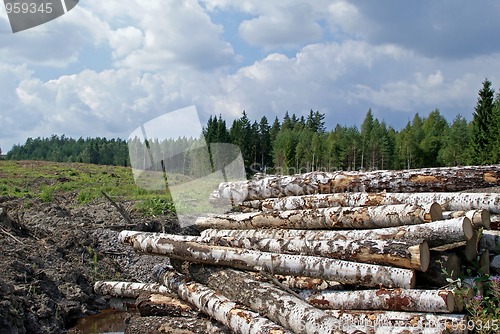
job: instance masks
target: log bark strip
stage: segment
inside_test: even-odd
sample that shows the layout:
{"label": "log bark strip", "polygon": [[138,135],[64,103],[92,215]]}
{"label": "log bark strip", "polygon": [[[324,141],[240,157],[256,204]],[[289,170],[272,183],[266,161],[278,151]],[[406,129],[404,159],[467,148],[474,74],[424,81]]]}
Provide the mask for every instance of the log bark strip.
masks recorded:
{"label": "log bark strip", "polygon": [[377,290],[365,290],[343,291],[330,290],[322,291],[315,291],[309,290],[301,291],[300,294],[308,303],[322,309],[355,310],[385,310],[398,311],[452,313],[455,309],[455,296],[451,290],[431,290],[409,289],[381,289]]}
{"label": "log bark strip", "polygon": [[258,281],[248,274],[240,271],[224,268],[190,265],[188,269],[190,277],[214,290],[218,291],[230,299],[237,300],[254,311],[266,316],[271,320],[294,332],[299,334],[316,333],[335,333],[342,329],[339,322],[329,316],[323,311],[312,306],[305,301],[283,291],[268,283]]}
{"label": "log bark strip", "polygon": [[292,334],[289,331],[256,313],[241,308],[234,302],[217,292],[201,284],[194,282],[187,282],[186,277],[174,272],[167,272],[160,275],[160,282],[178,294],[180,298],[193,305],[203,312],[207,314],[226,326],[235,333],[247,333],[251,334],[264,333],[283,333]]}
{"label": "log bark strip", "polygon": [[348,192],[346,193],[324,194],[317,194],[298,196],[291,196],[275,198],[268,198],[264,200],[256,200],[242,203],[241,205],[266,212],[273,211],[279,211],[305,209],[312,209],[334,207],[349,207],[368,206],[389,205],[404,204],[425,205],[428,203],[438,202],[445,211],[464,211],[484,209],[492,213],[500,213],[500,193],[459,193],[455,192],[449,193],[436,192],[426,193],[386,193]]}
{"label": "log bark strip", "polygon": [[341,283],[356,284],[369,287],[374,286],[412,288],[415,283],[415,272],[411,270],[371,264],[353,262],[314,256],[279,254],[236,248],[209,245],[199,242],[186,242],[178,241],[179,236],[171,236],[164,234],[156,234],[131,231],[122,231],[119,236],[121,242],[132,245],[136,251],[152,254],[163,255],[173,258],[192,262],[221,265],[246,270],[258,271],[263,270],[271,274],[294,275],[307,276],[337,281]]}
{"label": "log bark strip", "polygon": [[351,192],[416,192],[461,191],[466,189],[496,186],[500,184],[500,164],[490,166],[457,167],[443,168],[431,168],[395,171],[353,172],[314,172],[290,176],[270,176],[257,180],[222,183],[217,190],[211,196],[212,201],[216,202],[227,201],[236,198],[243,200],[251,200],[294,195],[300,195]]}
{"label": "log bark strip", "polygon": [[180,299],[172,292],[170,295],[146,293],[140,294],[136,301],[137,308],[142,317],[159,316],[179,317],[182,316],[190,317],[196,316],[200,313],[194,310],[190,305]]}
{"label": "log bark strip", "polygon": [[442,219],[442,210],[438,203],[430,203],[426,208],[412,204],[390,205],[363,207],[340,207],[303,210],[293,210],[268,213],[258,212],[218,215],[198,218],[193,225],[200,230],[211,228],[218,229],[243,229],[266,228],[303,229],[355,229],[378,228],[420,224]]}
{"label": "log bark strip", "polygon": [[200,240],[211,244],[223,246],[244,248],[273,253],[307,255],[320,256],[358,262],[397,266],[404,268],[426,271],[430,262],[428,242],[424,241],[370,240],[314,240],[310,241],[303,239],[268,239],[246,238],[222,237],[215,237]]}
{"label": "log bark strip", "polygon": [[467,217],[461,217],[459,218],[446,220],[416,225],[366,230],[324,230],[318,231],[296,230],[270,229],[240,230],[220,230],[210,229],[202,231],[202,238],[223,237],[273,239],[292,239],[301,238],[309,240],[369,240],[426,240],[431,248],[455,242],[465,241],[472,238],[474,230],[470,221]]}
{"label": "log bark strip", "polygon": [[171,294],[172,292],[164,286],[159,284],[151,283],[120,282],[114,281],[97,281],[94,285],[94,291],[103,295],[121,298],[136,298],[142,293],[146,292],[164,294]]}

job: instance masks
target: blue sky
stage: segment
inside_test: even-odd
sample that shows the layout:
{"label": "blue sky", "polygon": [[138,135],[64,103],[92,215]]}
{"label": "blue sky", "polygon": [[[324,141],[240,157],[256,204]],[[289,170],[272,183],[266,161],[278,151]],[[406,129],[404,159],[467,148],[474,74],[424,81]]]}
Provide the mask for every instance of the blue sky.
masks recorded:
{"label": "blue sky", "polygon": [[203,122],[211,115],[220,114],[230,121],[246,110],[250,119],[283,117],[285,111],[305,116],[311,108],[326,114],[327,129],[337,124],[359,125],[370,107],[378,118],[399,129],[418,112],[424,116],[436,108],[451,122],[458,113],[470,120],[482,81],[488,77],[497,91],[500,86],[500,2],[493,0],[474,2],[467,0],[419,1],[373,0],[292,0],[270,1],[206,0],[194,1],[144,0],[115,1],[85,0],[65,15],[39,27],[12,34],[5,9],[0,5],[0,147],[4,152],[31,137],[65,134],[72,137],[127,137],[137,127],[169,111],[195,105]]}

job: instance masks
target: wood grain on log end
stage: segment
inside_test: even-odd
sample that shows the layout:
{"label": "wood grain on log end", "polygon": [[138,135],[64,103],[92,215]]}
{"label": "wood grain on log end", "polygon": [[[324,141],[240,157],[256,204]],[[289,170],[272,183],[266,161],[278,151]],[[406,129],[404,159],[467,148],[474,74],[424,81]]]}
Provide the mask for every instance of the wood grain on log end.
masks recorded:
{"label": "wood grain on log end", "polygon": [[430,263],[430,248],[428,242],[424,241],[417,246],[419,246],[420,260],[421,271],[425,272],[426,271],[428,270]]}

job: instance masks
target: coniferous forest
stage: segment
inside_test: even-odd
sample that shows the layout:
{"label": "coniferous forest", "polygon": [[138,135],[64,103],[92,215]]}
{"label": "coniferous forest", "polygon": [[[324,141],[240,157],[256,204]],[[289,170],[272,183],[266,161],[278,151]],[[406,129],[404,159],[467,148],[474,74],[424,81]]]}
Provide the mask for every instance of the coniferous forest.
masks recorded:
{"label": "coniferous forest", "polygon": [[[495,164],[500,162],[500,94],[496,94],[491,82],[486,79],[479,91],[472,121],[468,122],[462,115],[447,121],[436,108],[425,117],[417,114],[402,129],[396,130],[384,121],[375,118],[371,110],[367,111],[365,118],[360,126],[337,125],[334,129],[325,129],[325,114],[312,110],[305,116],[298,117],[294,114],[285,113],[282,119],[276,118],[271,120],[264,116],[259,120],[250,120],[245,112],[229,126],[221,116],[211,116],[203,130],[206,143],[231,143],[237,145],[241,150],[248,173],[263,171],[268,173],[291,174],[312,171],[398,169],[449,166]],[[75,139],[54,135],[49,138],[28,138],[24,144],[14,146],[6,156],[8,160],[41,160],[130,166],[127,141],[120,139],[95,138]]]}

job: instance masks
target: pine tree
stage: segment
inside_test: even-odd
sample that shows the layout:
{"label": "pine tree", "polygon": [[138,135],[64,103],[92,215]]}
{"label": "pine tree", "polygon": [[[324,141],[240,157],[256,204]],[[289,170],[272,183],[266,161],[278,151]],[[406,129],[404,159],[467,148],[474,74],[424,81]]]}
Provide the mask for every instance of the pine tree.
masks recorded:
{"label": "pine tree", "polygon": [[483,82],[483,86],[479,92],[479,95],[473,116],[472,127],[472,136],[470,158],[470,162],[474,164],[488,164],[494,162],[494,157],[492,153],[495,145],[493,139],[498,135],[495,132],[496,128],[496,124],[493,113],[494,95],[494,90],[491,88],[492,84],[487,78]]}

